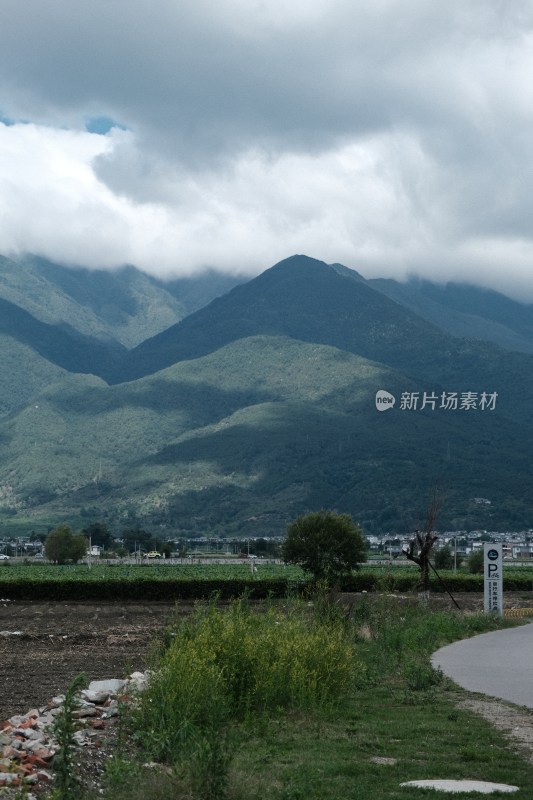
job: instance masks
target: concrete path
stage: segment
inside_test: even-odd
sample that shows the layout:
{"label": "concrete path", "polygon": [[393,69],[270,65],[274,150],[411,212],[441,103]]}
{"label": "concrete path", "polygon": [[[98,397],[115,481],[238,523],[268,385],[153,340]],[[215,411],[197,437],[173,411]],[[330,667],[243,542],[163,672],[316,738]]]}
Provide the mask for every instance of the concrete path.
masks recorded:
{"label": "concrete path", "polygon": [[433,666],[440,669],[460,686],[470,691],[478,692],[533,709],[533,622],[520,627],[483,634],[445,646],[436,652],[431,659]]}

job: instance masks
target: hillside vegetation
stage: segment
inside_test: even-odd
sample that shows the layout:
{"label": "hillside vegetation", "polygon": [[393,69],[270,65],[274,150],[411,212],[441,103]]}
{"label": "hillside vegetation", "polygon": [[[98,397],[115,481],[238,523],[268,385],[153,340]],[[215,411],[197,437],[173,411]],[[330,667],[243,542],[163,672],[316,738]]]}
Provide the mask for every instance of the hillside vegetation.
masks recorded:
{"label": "hillside vegetation", "polygon": [[[88,337],[61,336],[61,328],[54,324],[52,340],[45,335],[42,321],[20,326],[22,310],[5,317],[0,386],[4,417],[0,421],[0,525],[7,531],[45,527],[66,518],[70,525],[102,518],[114,526],[153,526],[173,534],[278,535],[296,515],[324,507],[351,514],[366,530],[411,530],[423,522],[430,488],[438,483],[446,499],[439,525],[456,528],[530,528],[533,511],[529,482],[533,437],[529,398],[533,395],[532,355],[506,351],[489,342],[453,338],[389,298],[352,271],[299,256],[290,258],[218,299],[122,356],[116,346],[91,349]],[[497,392],[494,410],[400,409],[401,394],[454,392]],[[385,414],[376,412],[375,395],[382,388],[396,395],[396,407]],[[94,361],[94,375],[84,358],[87,352]],[[478,497],[490,499],[490,505],[475,502]]]}
{"label": "hillside vegetation", "polygon": [[115,270],[93,270],[59,265],[33,256],[10,258],[0,256],[0,297],[20,307],[40,321],[107,342],[115,341],[127,347],[132,347],[170,326],[226,291],[242,279],[217,273],[212,271],[198,277],[176,279],[166,282],[149,276],[130,266]]}
{"label": "hillside vegetation", "polygon": [[43,391],[33,403],[4,422],[3,466],[15,491],[3,507],[36,519],[65,514],[71,519],[93,507],[95,516],[105,515],[115,524],[139,521],[184,533],[281,532],[289,520],[310,508],[330,507],[349,512],[369,530],[398,525],[410,529],[424,518],[427,495],[436,479],[447,487],[446,517],[452,525],[452,514],[482,520],[483,509],[470,500],[491,490],[493,522],[513,518],[519,525],[527,515],[528,477],[523,454],[526,442],[524,430],[512,421],[487,415],[448,417],[442,412],[435,426],[435,412],[377,414],[373,398],[378,387],[422,389],[388,368],[339,350],[278,337],[251,337],[195,361],[184,362],[142,380],[110,387],[95,376],[67,375]]}

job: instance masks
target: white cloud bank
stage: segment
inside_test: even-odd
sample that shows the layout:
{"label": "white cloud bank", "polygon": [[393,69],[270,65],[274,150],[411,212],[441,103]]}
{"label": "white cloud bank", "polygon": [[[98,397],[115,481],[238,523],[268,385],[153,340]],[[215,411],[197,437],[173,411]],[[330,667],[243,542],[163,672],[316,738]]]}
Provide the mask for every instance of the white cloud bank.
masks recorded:
{"label": "white cloud bank", "polygon": [[[179,0],[94,0],[89,5],[60,0],[3,1],[0,46],[0,111],[15,123],[0,124],[0,253],[32,252],[64,263],[111,268],[128,262],[161,276],[190,273],[208,266],[252,274],[297,251],[357,268],[366,277],[417,274],[440,280],[470,280],[533,301],[533,158],[531,84],[533,76],[533,10],[530,3],[481,0],[443,4],[432,0],[308,0],[289,4],[280,0],[184,3]],[[86,131],[86,119],[101,115],[118,120],[123,126],[103,135]]]}

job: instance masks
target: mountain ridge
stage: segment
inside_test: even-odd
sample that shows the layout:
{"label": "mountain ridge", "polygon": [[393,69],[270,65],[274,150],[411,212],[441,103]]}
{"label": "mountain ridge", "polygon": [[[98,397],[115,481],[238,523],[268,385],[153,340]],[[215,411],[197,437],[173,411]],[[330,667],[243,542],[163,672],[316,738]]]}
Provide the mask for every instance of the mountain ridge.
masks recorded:
{"label": "mountain ridge", "polygon": [[[422,522],[431,486],[441,482],[448,496],[442,522],[455,528],[528,525],[533,511],[528,482],[533,446],[530,399],[533,394],[533,360],[528,354],[505,351],[490,342],[457,339],[385,295],[355,271],[297,255],[279,263],[128,352],[119,351],[127,369],[147,374],[103,377],[79,371],[84,354],[60,326],[42,328],[4,300],[3,331],[0,335],[1,391],[11,396],[0,419],[0,529],[47,527],[63,519],[74,525],[101,518],[113,526],[149,525],[167,533],[237,535],[280,533],[293,516],[324,506],[351,513],[369,532],[389,527],[409,529]],[[422,408],[424,393],[498,392],[494,411]],[[376,411],[375,396],[382,389],[395,396],[396,405],[384,414]],[[47,360],[70,345],[71,372]],[[419,398],[418,408],[401,407],[403,394]],[[471,498],[490,497],[491,505],[479,507]]]}
{"label": "mountain ridge", "polygon": [[[317,341],[323,344],[342,347],[379,361],[380,347],[371,347],[369,339],[382,339],[375,316],[385,305],[390,314],[388,326],[395,324],[410,328],[412,333],[431,337],[439,334],[436,328],[368,286],[365,280],[353,282],[325,263],[305,256],[293,256],[278,263],[245,284],[240,285],[193,314],[131,350],[125,359],[120,380],[132,380],[180,361],[202,356],[222,345],[250,335],[286,335],[305,341]],[[361,339],[363,351],[355,350],[354,332]],[[339,314],[331,316],[332,305],[338,305]]]}
{"label": "mountain ridge", "polygon": [[455,282],[440,284],[418,278],[412,278],[402,283],[389,279],[370,279],[369,283],[392,299],[398,302],[444,331],[460,338],[470,338],[492,342],[506,349],[529,353],[533,353],[533,305],[518,302],[490,289],[477,287],[467,283],[460,284]]}
{"label": "mountain ridge", "polygon": [[129,265],[115,270],[102,270],[63,266],[35,256],[28,255],[15,258],[0,255],[0,297],[18,306],[40,321],[61,328],[72,334],[74,330],[105,343],[117,342],[128,348],[164,329],[203,305],[241,280],[238,276],[227,276],[212,270],[197,276],[178,278],[166,281],[151,277]]}

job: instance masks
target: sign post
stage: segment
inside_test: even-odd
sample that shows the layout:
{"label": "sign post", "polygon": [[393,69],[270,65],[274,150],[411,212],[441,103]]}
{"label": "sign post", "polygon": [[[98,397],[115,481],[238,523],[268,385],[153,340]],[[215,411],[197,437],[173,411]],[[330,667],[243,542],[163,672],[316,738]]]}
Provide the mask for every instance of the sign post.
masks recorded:
{"label": "sign post", "polygon": [[484,611],[498,614],[499,616],[503,616],[503,565],[502,544],[484,543]]}

